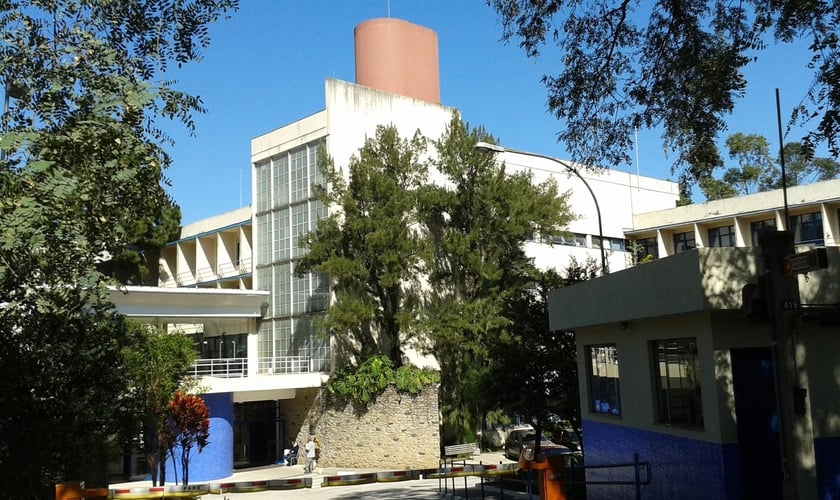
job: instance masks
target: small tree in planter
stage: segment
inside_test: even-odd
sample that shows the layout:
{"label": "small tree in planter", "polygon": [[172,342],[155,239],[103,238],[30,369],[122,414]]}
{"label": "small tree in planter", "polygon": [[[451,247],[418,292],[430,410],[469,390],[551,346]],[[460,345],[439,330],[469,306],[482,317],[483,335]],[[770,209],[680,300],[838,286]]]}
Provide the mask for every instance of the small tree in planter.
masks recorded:
{"label": "small tree in planter", "polygon": [[168,446],[173,460],[174,468],[177,472],[176,456],[175,452],[176,446],[180,446],[180,457],[183,485],[189,485],[189,468],[190,458],[193,447],[197,447],[199,454],[209,442],[209,410],[203,399],[198,396],[186,394],[178,391],[169,404],[170,416],[164,439]]}

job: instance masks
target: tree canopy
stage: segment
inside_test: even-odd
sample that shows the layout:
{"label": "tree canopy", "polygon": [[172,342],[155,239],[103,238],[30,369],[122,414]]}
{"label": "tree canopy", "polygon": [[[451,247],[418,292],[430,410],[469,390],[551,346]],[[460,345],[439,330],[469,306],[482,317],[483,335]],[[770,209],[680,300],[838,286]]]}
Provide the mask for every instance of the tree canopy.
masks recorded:
{"label": "tree canopy", "polygon": [[396,368],[403,364],[403,343],[413,332],[418,303],[416,295],[417,281],[422,255],[422,241],[417,230],[417,202],[418,192],[427,179],[428,165],[422,160],[427,142],[419,133],[409,140],[401,138],[394,127],[379,127],[376,132],[350,160],[347,165],[349,180],[343,178],[343,169],[337,169],[330,159],[322,157],[320,164],[330,189],[320,188],[320,201],[334,209],[328,217],[319,221],[317,229],[305,242],[309,252],[294,265],[297,274],[314,271],[332,279],[335,298],[325,319],[325,328],[336,337],[339,355],[356,367],[374,355],[385,354]]}
{"label": "tree canopy", "polygon": [[[729,136],[726,140],[729,158],[736,161],[738,165],[725,168],[722,176],[714,177],[714,170],[699,180],[699,185],[707,200],[713,200],[782,188],[782,157],[772,157],[767,139],[759,135],[738,132]],[[785,182],[788,187],[816,181],[830,180],[840,175],[840,163],[830,158],[816,158],[799,143],[786,143],[783,150],[785,167]]]}
{"label": "tree canopy", "polygon": [[643,2],[639,0],[612,1],[550,0],[487,0],[500,16],[504,41],[517,40],[528,57],[537,57],[547,44],[557,44],[561,66],[556,74],[542,77],[548,92],[548,107],[562,123],[558,136],[574,159],[586,165],[613,166],[629,162],[635,129],[662,127],[664,148],[677,154],[672,170],[680,170],[683,185],[695,183],[721,162],[715,139],[726,127],[725,119],[747,88],[743,68],[763,55],[771,43],[806,43],[811,53],[812,86],[789,118],[790,123],[803,126],[808,131],[800,141],[804,150],[812,154],[817,145],[826,144],[833,158],[840,157],[840,58],[838,52],[840,5],[836,2],[749,1],[741,2],[695,0]]}
{"label": "tree canopy", "polygon": [[[165,191],[169,139],[154,123],[160,117],[177,120],[192,128],[192,113],[204,111],[200,99],[177,89],[175,82],[163,78],[168,64],[180,65],[199,59],[209,40],[207,25],[237,7],[237,0],[149,1],[67,0],[8,0],[0,4],[0,72],[6,103],[0,122],[0,336],[6,386],[0,397],[0,463],[5,464],[0,484],[1,497],[51,497],[55,481],[86,478],[80,469],[81,450],[94,450],[90,443],[107,443],[115,431],[116,405],[128,388],[120,352],[138,341],[110,306],[105,285],[119,283],[103,275],[100,263],[111,262],[109,271],[128,283],[144,281],[144,251],[162,244],[178,224],[178,209]],[[89,477],[90,486],[102,480]]]}

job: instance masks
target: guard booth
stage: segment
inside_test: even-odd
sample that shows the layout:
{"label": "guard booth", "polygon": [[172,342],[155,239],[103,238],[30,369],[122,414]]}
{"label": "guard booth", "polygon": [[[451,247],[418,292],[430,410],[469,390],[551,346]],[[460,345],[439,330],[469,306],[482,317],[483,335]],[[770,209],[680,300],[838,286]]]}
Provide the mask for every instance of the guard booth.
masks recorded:
{"label": "guard booth", "polygon": [[[840,330],[836,305],[840,300],[840,250],[827,248],[828,268],[801,274],[784,267],[787,255],[776,253],[771,274],[758,249],[736,248],[699,248],[553,291],[548,299],[551,329],[575,330],[587,482],[625,481],[618,469],[587,469],[591,465],[630,462],[635,455],[650,464],[652,481],[644,490],[644,498],[708,499],[781,498],[782,491],[796,489],[802,498],[840,498],[840,425],[840,388],[836,374],[840,372]],[[743,292],[745,286],[757,283],[759,277],[776,279],[775,289],[757,296],[767,305],[764,318],[743,307],[752,294]],[[633,490],[622,485],[587,485],[588,499],[633,498]],[[781,431],[794,425],[803,430],[794,440]],[[798,285],[798,296],[788,295],[790,282]],[[789,469],[782,470],[783,457]]]}

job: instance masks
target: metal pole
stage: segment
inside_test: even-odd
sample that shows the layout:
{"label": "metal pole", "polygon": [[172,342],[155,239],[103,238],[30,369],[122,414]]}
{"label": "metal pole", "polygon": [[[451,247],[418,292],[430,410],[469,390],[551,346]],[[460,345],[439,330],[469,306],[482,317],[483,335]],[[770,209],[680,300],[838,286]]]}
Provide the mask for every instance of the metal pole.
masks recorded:
{"label": "metal pole", "polygon": [[788,229],[789,221],[787,191],[786,166],[785,163],[784,148],[780,108],[780,97],[779,90],[777,87],[775,90],[776,101],[777,119],[779,139],[781,176],[782,180],[782,187],[784,203],[784,215],[785,219],[783,223],[782,230]]}
{"label": "metal pole", "polygon": [[606,261],[605,244],[602,225],[602,218],[598,200],[590,185],[575,167],[561,160],[546,155],[519,150],[481,142],[476,145],[476,149],[487,151],[500,152],[507,152],[545,159],[556,163],[560,165],[569,172],[575,175],[582,182],[589,192],[595,205],[598,224],[600,254],[602,269],[602,275],[608,273],[609,270]]}

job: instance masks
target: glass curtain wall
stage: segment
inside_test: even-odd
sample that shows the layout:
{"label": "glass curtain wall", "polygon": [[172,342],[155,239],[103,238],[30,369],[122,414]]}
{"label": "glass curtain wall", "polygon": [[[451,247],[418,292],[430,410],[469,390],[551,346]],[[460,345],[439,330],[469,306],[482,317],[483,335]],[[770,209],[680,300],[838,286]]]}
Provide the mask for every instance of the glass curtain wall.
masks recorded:
{"label": "glass curtain wall", "polygon": [[300,373],[329,371],[329,340],[317,338],[312,319],[326,310],[329,294],[329,279],[313,272],[299,278],[295,276],[294,259],[301,257],[305,251],[300,245],[301,238],[316,228],[317,221],[326,216],[327,210],[316,197],[312,186],[323,184],[324,176],[317,163],[318,151],[323,143],[319,140],[279,154],[255,165],[257,248],[256,273],[258,289],[270,292],[270,307],[259,328],[259,373]]}

